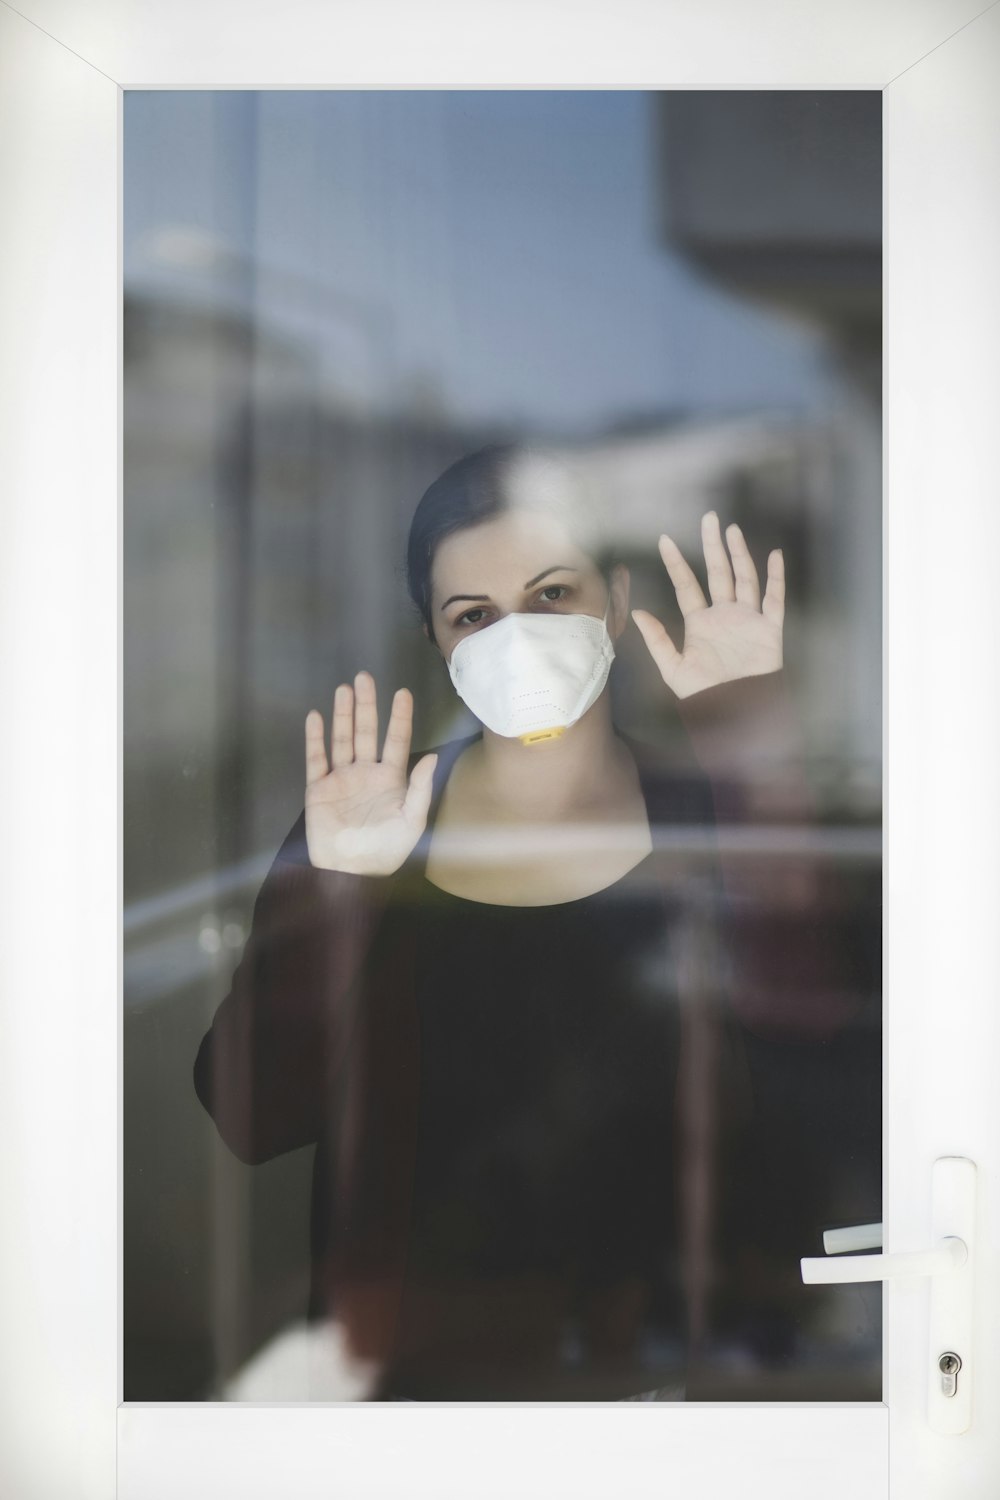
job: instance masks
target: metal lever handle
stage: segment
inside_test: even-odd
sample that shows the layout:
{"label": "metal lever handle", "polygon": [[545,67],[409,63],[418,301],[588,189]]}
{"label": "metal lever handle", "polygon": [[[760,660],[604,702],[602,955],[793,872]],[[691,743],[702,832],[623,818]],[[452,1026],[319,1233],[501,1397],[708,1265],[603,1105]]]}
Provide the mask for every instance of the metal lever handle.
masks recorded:
{"label": "metal lever handle", "polygon": [[833,1259],[819,1258],[802,1258],[800,1262],[803,1282],[811,1284],[830,1284],[867,1281],[880,1281],[896,1276],[934,1276],[958,1270],[965,1265],[968,1258],[968,1246],[958,1237],[946,1237],[933,1250],[852,1256],[841,1255]]}

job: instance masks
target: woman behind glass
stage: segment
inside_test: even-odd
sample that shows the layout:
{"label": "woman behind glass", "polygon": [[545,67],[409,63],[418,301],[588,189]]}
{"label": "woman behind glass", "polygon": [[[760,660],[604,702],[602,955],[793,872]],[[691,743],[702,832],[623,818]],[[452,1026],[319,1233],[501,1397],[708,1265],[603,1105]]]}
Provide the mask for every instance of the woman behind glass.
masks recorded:
{"label": "woman behind glass", "polygon": [[[852,1004],[827,971],[814,913],[820,877],[801,850],[794,865],[712,862],[736,905],[768,883],[785,888],[782,951],[771,951],[760,921],[727,923],[728,994],[679,948],[693,874],[706,863],[657,854],[658,834],[748,818],[767,800],[768,815],[801,820],[804,802],[782,680],[783,560],[771,552],[764,593],[742,532],[708,513],[701,522],[709,597],[669,536],[658,545],[685,621],[681,648],[647,610],[629,610],[629,572],[620,562],[602,572],[568,469],[538,448],[498,444],[458,461],[426,490],[410,526],[407,579],[427,637],[482,729],[421,754],[411,753],[413,697],[405,687],[395,691],[380,757],[376,683],[365,670],[335,690],[330,741],[319,710],[305,718],[306,804],[260,891],[247,949],[195,1063],[196,1089],[229,1146],[245,1162],[314,1144],[311,1322],[335,1321],[351,1355],[373,1365],[373,1399],[683,1399],[693,1322],[701,1318],[709,1243],[702,1189],[707,1157],[692,1130],[691,1035],[710,1013],[766,1035],[825,1037],[850,1018]],[[607,682],[615,648],[631,616],[688,730],[697,758],[680,769],[614,725]],[[788,942],[788,908],[814,912],[801,943]],[[708,1115],[739,1117],[738,1088],[728,1084]]]}

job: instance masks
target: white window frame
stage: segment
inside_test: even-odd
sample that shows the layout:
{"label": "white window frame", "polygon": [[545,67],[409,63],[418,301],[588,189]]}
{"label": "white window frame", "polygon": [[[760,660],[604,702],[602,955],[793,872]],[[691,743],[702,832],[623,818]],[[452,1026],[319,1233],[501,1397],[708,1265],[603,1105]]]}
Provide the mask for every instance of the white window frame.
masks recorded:
{"label": "white window frame", "polygon": [[[659,0],[447,3],[212,0],[6,0],[0,6],[0,493],[3,497],[0,680],[5,934],[0,953],[0,1328],[0,1489],[14,1496],[137,1500],[325,1496],[655,1496],[832,1500],[985,1500],[1000,1493],[1000,1325],[996,1183],[1000,1159],[996,913],[1000,904],[996,570],[1000,547],[997,423],[1000,134],[1000,8],[956,0]],[[121,390],[120,197],[122,90],[145,88],[300,88],[878,88],[884,103],[886,376],[884,503],[886,828],[885,1248],[920,1248],[929,1234],[931,1162],[942,1154],[972,1157],[982,1181],[974,1425],[960,1438],[931,1435],[924,1420],[927,1281],[891,1282],[885,1292],[885,1403],[472,1406],[122,1404],[120,1361],[120,794]]]}

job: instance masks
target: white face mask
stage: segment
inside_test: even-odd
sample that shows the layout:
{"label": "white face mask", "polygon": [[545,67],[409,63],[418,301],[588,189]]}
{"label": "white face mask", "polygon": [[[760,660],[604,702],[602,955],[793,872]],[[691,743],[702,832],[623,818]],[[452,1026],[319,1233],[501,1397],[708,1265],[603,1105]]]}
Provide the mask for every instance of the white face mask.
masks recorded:
{"label": "white face mask", "polygon": [[519,737],[525,745],[556,737],[588,711],[605,686],[615,652],[606,624],[610,597],[603,619],[580,613],[510,613],[491,626],[474,632],[455,647],[447,667],[456,692],[482,723],[501,736]]}

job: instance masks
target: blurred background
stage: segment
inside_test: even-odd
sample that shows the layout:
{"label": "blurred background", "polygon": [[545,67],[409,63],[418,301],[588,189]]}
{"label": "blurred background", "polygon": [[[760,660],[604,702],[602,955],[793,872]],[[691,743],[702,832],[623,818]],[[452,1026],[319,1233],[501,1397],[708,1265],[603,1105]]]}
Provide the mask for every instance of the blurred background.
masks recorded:
{"label": "blurred background", "polygon": [[[862,1019],[835,1047],[802,1057],[771,1048],[756,1059],[772,1111],[761,1127],[774,1163],[775,1199],[745,1231],[746,1291],[735,1306],[722,1287],[712,1302],[701,1400],[881,1399],[881,1286],[802,1288],[795,1256],[822,1254],[823,1229],[880,1219],[881,387],[881,92],[126,92],[124,136],[124,1399],[304,1399],[295,1340],[308,1296],[309,1151],[248,1168],[229,1155],[193,1093],[192,1061],[241,953],[258,884],[303,804],[303,716],[363,666],[374,672],[384,714],[396,686],[415,692],[414,750],[475,729],[420,629],[402,574],[408,522],[424,488],[455,458],[494,439],[540,436],[582,462],[632,580],[632,602],[679,623],[655,539],[667,529],[697,567],[699,516],[709,507],[742,525],[761,569],[771,547],[783,547],[789,578],[786,661],[802,716],[823,838],[852,881],[866,970]],[[662,744],[680,732],[638,632],[625,631],[612,676],[617,723]],[[331,1371],[325,1397],[352,1398]]]}

